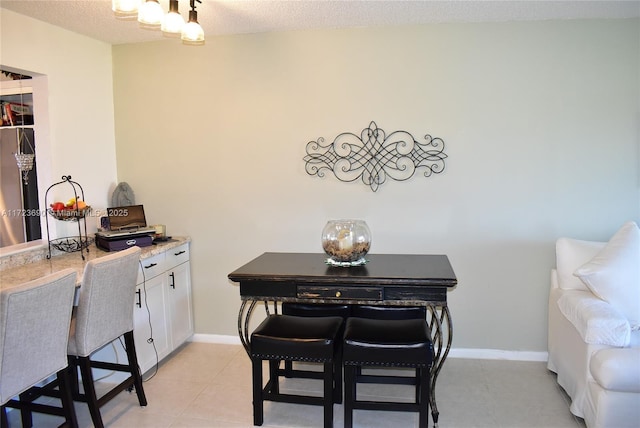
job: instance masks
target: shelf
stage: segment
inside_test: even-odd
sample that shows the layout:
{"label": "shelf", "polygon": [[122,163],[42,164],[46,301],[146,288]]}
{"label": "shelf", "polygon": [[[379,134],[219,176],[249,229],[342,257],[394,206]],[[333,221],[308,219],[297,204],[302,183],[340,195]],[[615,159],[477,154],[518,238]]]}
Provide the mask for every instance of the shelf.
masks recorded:
{"label": "shelf", "polygon": [[14,125],[10,126],[8,125],[4,125],[0,126],[0,129],[25,129],[23,128],[30,129],[34,129],[35,127],[36,126],[32,124],[30,125]]}

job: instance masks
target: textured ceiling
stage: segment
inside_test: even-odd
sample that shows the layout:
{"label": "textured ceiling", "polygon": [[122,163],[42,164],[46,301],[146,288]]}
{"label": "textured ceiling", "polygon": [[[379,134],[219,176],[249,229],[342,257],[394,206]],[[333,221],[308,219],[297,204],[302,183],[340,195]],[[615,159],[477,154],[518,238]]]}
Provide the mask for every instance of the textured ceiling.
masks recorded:
{"label": "textured ceiling", "polygon": [[[515,21],[524,20],[611,18],[640,17],[640,0],[612,1],[488,1],[484,0],[466,1],[454,1],[356,0],[348,1],[314,0],[302,1],[242,0],[204,0],[197,6],[198,18],[206,36],[290,30],[453,22]],[[112,12],[110,0],[51,0],[47,1],[31,0],[10,1],[0,0],[0,7],[112,44],[144,42],[163,39],[160,32],[140,29],[135,21],[116,20]],[[189,0],[179,0],[180,11],[184,18],[188,18]],[[168,0],[159,0],[164,9],[168,10]]]}

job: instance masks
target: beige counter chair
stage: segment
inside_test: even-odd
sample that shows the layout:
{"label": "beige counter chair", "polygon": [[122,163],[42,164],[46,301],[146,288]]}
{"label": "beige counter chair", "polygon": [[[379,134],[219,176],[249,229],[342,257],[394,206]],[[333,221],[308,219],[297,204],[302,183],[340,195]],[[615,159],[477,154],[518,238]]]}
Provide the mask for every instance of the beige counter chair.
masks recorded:
{"label": "beige counter chair", "polygon": [[[8,420],[5,407],[21,409],[23,427],[32,427],[31,412],[46,413],[64,417],[67,426],[78,427],[72,400],[67,367],[67,351],[69,330],[77,278],[76,272],[70,268],[15,287],[0,290],[0,401],[2,408],[0,414],[2,427],[8,427]],[[51,404],[39,404],[32,401],[39,396],[32,394],[33,387],[56,374],[60,390],[62,407],[56,407]]]}
{"label": "beige counter chair", "polygon": [[[77,309],[72,320],[68,346],[69,364],[75,369],[72,378],[75,400],[87,402],[93,423],[96,428],[103,428],[100,408],[123,390],[134,387],[141,407],[147,404],[137,360],[133,336],[133,311],[135,298],[136,282],[140,256],[140,248],[132,247],[88,262],[84,271]],[[96,368],[124,372],[128,372],[130,376],[101,397],[97,398],[91,368]],[[127,364],[120,364],[90,360],[91,355],[103,347],[123,336],[127,357]],[[85,394],[80,394],[76,367],[79,367]]]}

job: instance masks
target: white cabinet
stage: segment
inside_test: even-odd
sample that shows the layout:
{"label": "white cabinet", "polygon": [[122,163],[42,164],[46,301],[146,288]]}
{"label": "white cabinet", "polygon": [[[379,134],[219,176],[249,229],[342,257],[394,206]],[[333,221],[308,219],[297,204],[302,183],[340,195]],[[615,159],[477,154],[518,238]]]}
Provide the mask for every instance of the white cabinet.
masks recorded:
{"label": "white cabinet", "polygon": [[172,321],[170,333],[171,341],[174,349],[182,344],[193,335],[193,322],[191,296],[190,277],[190,265],[188,261],[175,267],[168,272],[169,281],[168,294],[169,317]]}
{"label": "white cabinet", "polygon": [[136,293],[136,301],[134,307],[134,338],[139,365],[143,373],[153,366],[156,362],[156,351],[160,360],[161,355],[166,356],[169,352],[169,342],[167,322],[167,317],[165,312],[166,302],[164,290],[164,275],[159,275],[139,284]]}
{"label": "white cabinet", "polygon": [[134,336],[139,365],[143,374],[191,337],[193,329],[189,253],[189,243],[177,247],[169,249],[163,253],[141,260],[138,281],[136,301],[134,305]]}

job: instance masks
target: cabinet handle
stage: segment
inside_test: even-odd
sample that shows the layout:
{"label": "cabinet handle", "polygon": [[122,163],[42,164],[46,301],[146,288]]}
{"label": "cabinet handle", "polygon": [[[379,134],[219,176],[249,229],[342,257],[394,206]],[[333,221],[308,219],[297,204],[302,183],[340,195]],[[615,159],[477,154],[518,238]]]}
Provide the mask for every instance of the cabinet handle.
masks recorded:
{"label": "cabinet handle", "polygon": [[142,308],[141,301],[141,291],[139,288],[137,291],[136,289],[137,299],[138,300],[136,304],[139,308]]}
{"label": "cabinet handle", "polygon": [[151,264],[144,267],[146,269],[153,267],[157,265],[157,263],[151,263]]}
{"label": "cabinet handle", "polygon": [[181,251],[180,251],[176,253],[173,254],[176,256],[180,255],[182,254],[186,252],[187,251],[183,250]]}
{"label": "cabinet handle", "polygon": [[174,290],[175,288],[175,277],[174,272],[172,272],[168,275],[171,277],[171,281],[170,288],[171,286]]}

